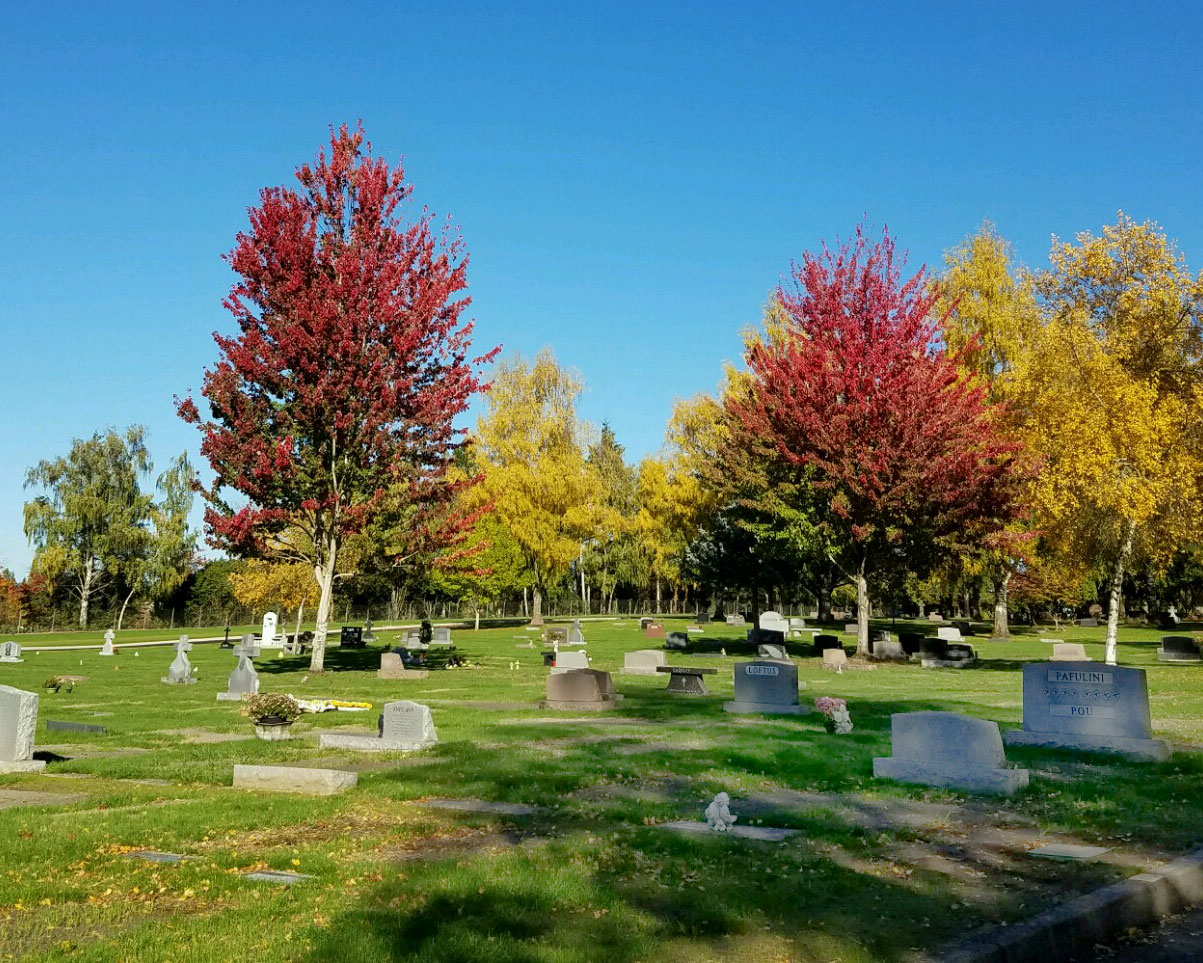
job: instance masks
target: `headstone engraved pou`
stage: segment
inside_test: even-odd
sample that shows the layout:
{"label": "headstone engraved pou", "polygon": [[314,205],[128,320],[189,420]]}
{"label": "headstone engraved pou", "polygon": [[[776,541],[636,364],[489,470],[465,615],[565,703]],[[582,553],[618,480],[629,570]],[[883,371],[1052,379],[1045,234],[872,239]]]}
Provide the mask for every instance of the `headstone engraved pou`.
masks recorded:
{"label": "headstone engraved pou", "polygon": [[1007,745],[1038,745],[1117,753],[1136,760],[1161,761],[1169,758],[1169,747],[1163,740],[1153,740],[1145,670],[1086,661],[1052,663],[1048,662],[1028,663],[1023,668],[1023,729],[1008,731],[1004,737]]}
{"label": "headstone engraved pou", "polygon": [[800,714],[810,711],[808,707],[800,705],[798,693],[799,686],[797,666],[791,662],[759,660],[748,662],[737,663],[734,668],[734,700],[723,704],[724,710],[731,713]]}

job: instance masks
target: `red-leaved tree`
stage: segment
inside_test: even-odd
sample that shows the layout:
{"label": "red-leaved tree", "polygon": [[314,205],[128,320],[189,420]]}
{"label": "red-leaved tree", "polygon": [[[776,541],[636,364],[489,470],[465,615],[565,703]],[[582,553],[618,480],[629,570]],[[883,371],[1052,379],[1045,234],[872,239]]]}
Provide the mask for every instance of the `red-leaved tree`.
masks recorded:
{"label": "red-leaved tree", "polygon": [[746,356],[753,379],[747,396],[729,402],[744,430],[771,441],[793,463],[810,467],[814,486],[828,512],[819,520],[832,558],[858,589],[858,652],[868,652],[869,581],[901,564],[922,570],[937,552],[976,542],[1001,528],[1015,513],[1016,444],[1002,433],[982,386],[968,379],[940,343],[940,320],[932,314],[936,299],[921,270],[902,284],[891,237],[885,231],[880,242],[870,243],[859,228],[854,242],[817,256],[807,253],[793,269],[793,290],[778,290],[785,317],[782,327],[751,343]]}
{"label": "red-leaved tree", "polygon": [[[482,385],[478,368],[497,352],[469,359],[472,323],[463,319],[466,258],[460,237],[434,230],[426,210],[407,223],[401,209],[411,192],[401,169],[373,156],[361,130],[331,133],[330,150],[296,171],[300,189],[266,188],[227,259],[238,278],[224,303],[240,329],[235,337],[214,336],[220,350],[219,362],[204,373],[204,393],[212,415],[204,421],[191,396],[177,402],[180,415],[203,431],[201,450],[217,476],[204,492],[210,541],[235,553],[301,560],[312,566],[320,591],[311,669],[321,671],[340,549],[369,525],[395,524],[393,542],[451,540],[466,523],[445,509],[457,487],[445,474],[464,433],[452,424]],[[231,488],[247,502],[235,509],[226,499]]]}

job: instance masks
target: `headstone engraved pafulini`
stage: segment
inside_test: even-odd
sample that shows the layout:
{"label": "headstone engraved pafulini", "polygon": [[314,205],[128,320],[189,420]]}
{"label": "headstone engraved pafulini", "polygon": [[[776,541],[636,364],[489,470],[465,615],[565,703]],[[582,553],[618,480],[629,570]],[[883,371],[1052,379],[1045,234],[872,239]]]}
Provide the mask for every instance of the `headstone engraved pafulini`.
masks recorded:
{"label": "headstone engraved pafulini", "polygon": [[46,763],[33,758],[38,709],[38,694],[8,686],[0,685],[0,772],[35,772],[45,768]]}
{"label": "headstone engraved pafulini", "polygon": [[1013,794],[1028,784],[1028,770],[1008,769],[997,723],[950,712],[922,711],[892,714],[892,756],[873,758],[874,778],[888,778],[903,782],[976,791]]}
{"label": "headstone engraved pafulini", "polygon": [[1162,761],[1169,758],[1169,747],[1164,741],[1153,739],[1145,671],[1141,669],[1088,662],[1028,663],[1023,668],[1023,728],[1005,733],[1007,745],[1038,745],[1117,753],[1140,761]]}
{"label": "headstone engraved pafulini", "polygon": [[734,700],[724,703],[723,709],[729,713],[802,714],[809,711],[809,707],[799,705],[798,691],[799,687],[797,666],[791,662],[771,661],[738,662],[734,668]]}
{"label": "headstone engraved pafulini", "polygon": [[192,668],[186,652],[192,650],[192,644],[186,635],[182,635],[176,645],[175,649],[176,655],[169,667],[167,676],[162,678],[161,682],[167,684],[192,684],[197,681],[192,674]]}
{"label": "headstone engraved pafulini", "polygon": [[0,645],[0,663],[19,663],[24,661],[21,657],[21,648],[20,644],[14,641],[6,641]]}
{"label": "headstone engraved pafulini", "polygon": [[260,682],[252,660],[259,652],[259,648],[254,643],[253,636],[248,634],[242,636],[239,644],[233,650],[238,660],[237,666],[228,678],[227,691],[217,693],[216,700],[221,701],[240,701],[245,696],[258,694]]}
{"label": "headstone engraved pafulini", "polygon": [[111,627],[105,632],[102,646],[99,652],[99,656],[115,656],[114,648],[115,632]]}
{"label": "headstone engraved pafulini", "polygon": [[367,751],[417,751],[437,743],[438,738],[429,707],[420,703],[405,700],[386,703],[378,719],[378,735],[371,736],[336,733],[327,733],[320,736],[319,748],[343,748]]}

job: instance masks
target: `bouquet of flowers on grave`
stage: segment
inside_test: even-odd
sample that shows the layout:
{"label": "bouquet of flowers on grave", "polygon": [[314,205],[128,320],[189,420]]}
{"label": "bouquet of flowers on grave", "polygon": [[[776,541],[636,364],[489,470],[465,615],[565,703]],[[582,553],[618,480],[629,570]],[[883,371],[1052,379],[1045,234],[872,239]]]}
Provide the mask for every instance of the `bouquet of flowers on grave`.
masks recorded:
{"label": "bouquet of flowers on grave", "polygon": [[822,695],[814,700],[815,707],[823,716],[824,727],[828,733],[834,733],[836,729],[836,721],[835,717],[838,713],[842,716],[846,714],[846,700]]}
{"label": "bouquet of flowers on grave", "polygon": [[247,705],[247,713],[256,723],[261,723],[265,720],[278,720],[284,723],[293,723],[303,711],[297,701],[290,696],[278,693],[261,693],[252,696]]}
{"label": "bouquet of flowers on grave", "polygon": [[70,693],[73,689],[73,681],[57,676],[52,676],[44,681],[43,687],[56,693],[64,686]]}

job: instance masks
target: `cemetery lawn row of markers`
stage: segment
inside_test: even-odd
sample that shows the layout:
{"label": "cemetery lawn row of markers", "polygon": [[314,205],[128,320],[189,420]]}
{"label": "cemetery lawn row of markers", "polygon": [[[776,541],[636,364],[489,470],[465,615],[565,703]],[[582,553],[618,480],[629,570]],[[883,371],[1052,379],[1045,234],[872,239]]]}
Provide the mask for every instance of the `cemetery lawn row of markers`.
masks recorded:
{"label": "cemetery lawn row of markers", "polygon": [[[713,668],[706,697],[668,693],[665,675],[622,675],[625,653],[655,647],[634,623],[586,622],[586,651],[591,667],[609,672],[622,701],[605,713],[561,713],[537,707],[548,686],[537,634],[516,626],[453,633],[466,667],[432,670],[422,679],[377,679],[382,650],[398,633],[377,630],[376,646],[329,650],[330,672],[309,677],[308,658],[263,653],[255,662],[261,691],[374,703],[372,712],[303,715],[288,742],[257,741],[237,702],[217,702],[239,660],[229,650],[198,642],[189,653],[197,683],[164,686],[172,648],[123,649],[108,659],[92,651],[35,652],[36,640],[24,636],[22,662],[0,666],[0,683],[40,693],[37,747],[54,753],[45,773],[0,776],[0,955],[19,960],[569,960],[900,960],[910,947],[939,947],[987,920],[1020,918],[1203,843],[1203,762],[1192,750],[1152,764],[1035,746],[1007,746],[1007,759],[1030,772],[1030,784],[1011,798],[986,798],[872,779],[873,759],[890,756],[890,718],[895,711],[952,711],[1018,728],[1022,720],[1023,660],[1048,660],[1052,647],[1031,633],[1004,644],[973,638],[979,662],[962,670],[881,664],[871,671],[825,672],[800,640],[787,641],[806,703],[823,694],[846,699],[856,728],[849,736],[828,735],[817,713],[761,717],[723,711],[735,697],[734,669],[756,654],[739,646],[747,627],[710,625],[690,642],[713,641],[735,658],[665,651],[667,664]],[[1155,736],[1192,747],[1203,707],[1203,667],[1158,662],[1158,630],[1123,630],[1120,661],[1146,669]],[[379,708],[398,699],[430,705],[440,742],[416,755],[369,755],[317,745],[320,734],[373,729]],[[252,793],[230,788],[233,766],[244,764],[355,767],[359,785],[342,795],[322,798]],[[672,833],[655,824],[702,817],[703,807],[722,790],[742,823],[798,828],[800,834],[779,845]],[[1051,863],[1026,856],[1027,845],[1069,839],[1112,850],[1096,863]],[[532,816],[449,811],[416,804],[435,797],[530,805]],[[1100,661],[1102,629],[1049,630]],[[831,806],[797,809],[768,802],[793,792],[832,798]],[[314,877],[286,887],[247,878],[255,870],[290,871]],[[196,857],[172,865],[128,858],[142,850]],[[104,734],[47,730],[49,720],[104,726]],[[41,688],[50,675],[82,677],[70,692]],[[868,810],[907,816],[897,824],[865,822]],[[41,805],[11,804],[18,791],[45,793]],[[667,632],[684,631],[688,620],[664,619]],[[841,809],[839,799],[861,800],[861,810]]]}

